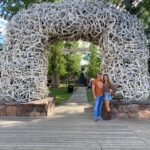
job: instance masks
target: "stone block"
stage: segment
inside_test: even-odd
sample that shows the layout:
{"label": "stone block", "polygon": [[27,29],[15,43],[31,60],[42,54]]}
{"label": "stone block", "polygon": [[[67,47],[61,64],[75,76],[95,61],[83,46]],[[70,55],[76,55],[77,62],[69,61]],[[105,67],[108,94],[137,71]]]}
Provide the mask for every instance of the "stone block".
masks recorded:
{"label": "stone block", "polygon": [[126,113],[119,113],[115,115],[115,118],[123,119],[127,119],[128,118],[128,114]]}
{"label": "stone block", "polygon": [[18,103],[17,108],[17,116],[30,116],[30,114],[33,110],[33,105],[29,104],[30,105],[26,104],[21,104],[19,105]]}
{"label": "stone block", "polygon": [[15,105],[14,106],[10,105],[11,106],[6,106],[6,110],[7,116],[16,116],[16,111],[17,109]]}
{"label": "stone block", "polygon": [[37,100],[26,103],[20,103],[22,104],[14,103],[1,103],[0,106],[0,116],[23,116],[40,117],[44,117],[49,115],[52,114],[53,111],[55,107],[55,99],[52,97],[48,97],[48,98],[41,100]]}
{"label": "stone block", "polygon": [[142,110],[138,112],[139,116],[139,119],[150,119],[150,111],[148,110]]}
{"label": "stone block", "polygon": [[127,102],[123,102],[111,101],[110,106],[111,106],[111,110],[113,115],[113,118],[127,118],[128,115],[128,118],[135,119],[150,119],[150,101],[142,101],[136,102],[138,101]]}
{"label": "stone block", "polygon": [[127,111],[126,109],[127,112],[137,113],[139,110],[139,105],[135,104],[130,104],[132,105],[127,105],[126,107]]}
{"label": "stone block", "polygon": [[1,106],[0,104],[0,110],[6,109],[6,106],[2,104]]}
{"label": "stone block", "polygon": [[36,105],[34,109],[36,109],[33,111],[36,111],[40,113],[47,111],[46,110],[46,104],[41,104],[43,105]]}
{"label": "stone block", "polygon": [[26,112],[24,113],[29,112],[30,112],[34,111],[34,107],[36,107],[32,104],[24,104],[22,107],[22,112]]}
{"label": "stone block", "polygon": [[40,117],[41,115],[41,113],[39,112],[32,112],[28,115],[31,117]]}
{"label": "stone block", "polygon": [[139,105],[139,109],[142,110],[150,110],[150,105]]}
{"label": "stone block", "polygon": [[7,115],[6,110],[6,106],[4,105],[0,105],[0,116],[6,116]]}
{"label": "stone block", "polygon": [[119,105],[118,110],[119,113],[126,113],[127,111],[126,105]]}
{"label": "stone block", "polygon": [[114,108],[111,108],[111,112],[114,114],[115,114],[119,113],[118,109],[116,107],[112,107]]}
{"label": "stone block", "polygon": [[41,113],[40,112],[40,117],[44,117],[48,116],[46,111]]}
{"label": "stone block", "polygon": [[128,117],[131,119],[139,119],[139,113],[137,112],[138,113],[128,112]]}
{"label": "stone block", "polygon": [[53,100],[48,104],[47,111],[47,115],[48,117],[51,113],[52,115],[53,110],[54,112],[55,106],[55,100]]}

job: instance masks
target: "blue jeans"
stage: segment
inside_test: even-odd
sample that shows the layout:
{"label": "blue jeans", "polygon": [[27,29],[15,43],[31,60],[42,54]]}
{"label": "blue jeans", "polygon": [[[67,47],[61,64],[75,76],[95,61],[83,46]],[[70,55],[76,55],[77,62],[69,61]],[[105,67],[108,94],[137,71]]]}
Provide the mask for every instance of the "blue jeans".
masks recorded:
{"label": "blue jeans", "polygon": [[101,118],[101,112],[103,101],[103,96],[97,96],[95,100],[94,107],[94,112],[93,117],[94,115],[94,120]]}
{"label": "blue jeans", "polygon": [[104,100],[110,101],[111,99],[112,101],[112,97],[110,93],[111,92],[104,92]]}

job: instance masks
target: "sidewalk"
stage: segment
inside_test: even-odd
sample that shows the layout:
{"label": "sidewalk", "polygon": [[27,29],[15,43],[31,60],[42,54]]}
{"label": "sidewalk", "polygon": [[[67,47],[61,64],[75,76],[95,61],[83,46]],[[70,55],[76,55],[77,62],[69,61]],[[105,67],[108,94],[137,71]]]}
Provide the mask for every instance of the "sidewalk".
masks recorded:
{"label": "sidewalk", "polygon": [[150,150],[150,131],[149,127],[150,121],[122,120],[101,121],[95,122],[93,121],[91,111],[91,105],[87,101],[86,94],[86,90],[84,87],[80,87],[72,96],[67,103],[61,106],[56,107],[55,111],[53,115],[47,118],[0,118],[0,150]]}

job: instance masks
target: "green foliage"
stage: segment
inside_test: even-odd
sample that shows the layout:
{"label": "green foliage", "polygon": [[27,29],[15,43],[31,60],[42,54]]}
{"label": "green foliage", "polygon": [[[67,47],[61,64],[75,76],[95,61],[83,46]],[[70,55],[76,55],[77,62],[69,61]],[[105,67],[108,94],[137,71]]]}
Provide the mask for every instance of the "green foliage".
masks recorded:
{"label": "green foliage", "polygon": [[90,53],[90,58],[88,67],[87,72],[88,77],[91,78],[95,77],[96,74],[100,69],[101,60],[99,56],[98,51],[99,51],[96,45],[91,44],[89,49]]}
{"label": "green foliage", "polygon": [[76,51],[77,47],[78,47],[79,43],[78,41],[65,41],[65,43],[64,47],[69,50],[70,50],[70,53]]}
{"label": "green foliage", "polygon": [[67,65],[66,63],[67,71],[67,77],[73,78],[74,77],[79,75],[80,71],[80,64],[81,58],[80,54],[76,53],[77,50],[76,50],[79,44],[78,41],[66,41],[65,44],[65,48],[69,50],[69,54],[66,55]]}
{"label": "green foliage", "polygon": [[2,0],[4,1],[0,2],[1,6],[1,12],[0,16],[4,17],[6,19],[11,19],[12,16],[16,14],[19,10],[23,9],[27,9],[30,4],[38,3],[47,2],[56,2],[59,0]]}
{"label": "green foliage", "polygon": [[131,14],[136,15],[137,15],[137,17],[141,19],[145,24],[146,25],[150,25],[150,12],[149,5],[150,7],[150,2],[149,0],[145,0],[139,1],[139,3],[136,2],[136,0],[122,0],[122,6],[124,5],[126,10],[130,12]]}
{"label": "green foliage", "polygon": [[48,73],[49,75],[55,72],[57,72],[60,76],[64,76],[67,72],[66,71],[66,62],[65,57],[61,50],[64,46],[64,43],[61,41],[57,41],[55,42],[51,45],[49,47],[49,51],[48,62],[49,60],[48,67]]}
{"label": "green foliage", "polygon": [[[74,47],[74,49],[78,47],[78,42],[73,42],[69,41],[65,42],[61,41],[56,41],[51,45],[49,46],[48,67],[48,75],[57,74],[61,77],[73,78],[74,77],[79,75],[80,71],[80,64],[81,58],[79,54],[72,50]],[[71,52],[67,55],[64,55],[62,51],[61,50],[65,47],[66,49],[66,42],[69,46],[68,49],[69,48]]]}
{"label": "green foliage", "polygon": [[144,22],[146,26],[150,26],[150,8],[149,10],[150,4],[150,0],[140,0],[142,1],[138,0],[105,0],[103,1],[109,2],[115,4],[115,5],[123,8],[132,14],[135,15]]}
{"label": "green foliage", "polygon": [[80,63],[81,59],[80,55],[76,53],[72,53],[71,55],[67,55],[66,57],[67,63],[67,76],[69,77],[78,76],[80,72]]}

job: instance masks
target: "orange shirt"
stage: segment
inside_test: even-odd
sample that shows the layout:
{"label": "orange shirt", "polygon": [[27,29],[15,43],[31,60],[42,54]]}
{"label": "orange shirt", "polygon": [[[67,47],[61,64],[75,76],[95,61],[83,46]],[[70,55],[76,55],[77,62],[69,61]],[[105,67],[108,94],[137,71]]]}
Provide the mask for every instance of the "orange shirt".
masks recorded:
{"label": "orange shirt", "polygon": [[92,83],[92,87],[94,87],[96,97],[97,96],[103,96],[104,92],[104,85],[102,80],[99,80],[95,79]]}

